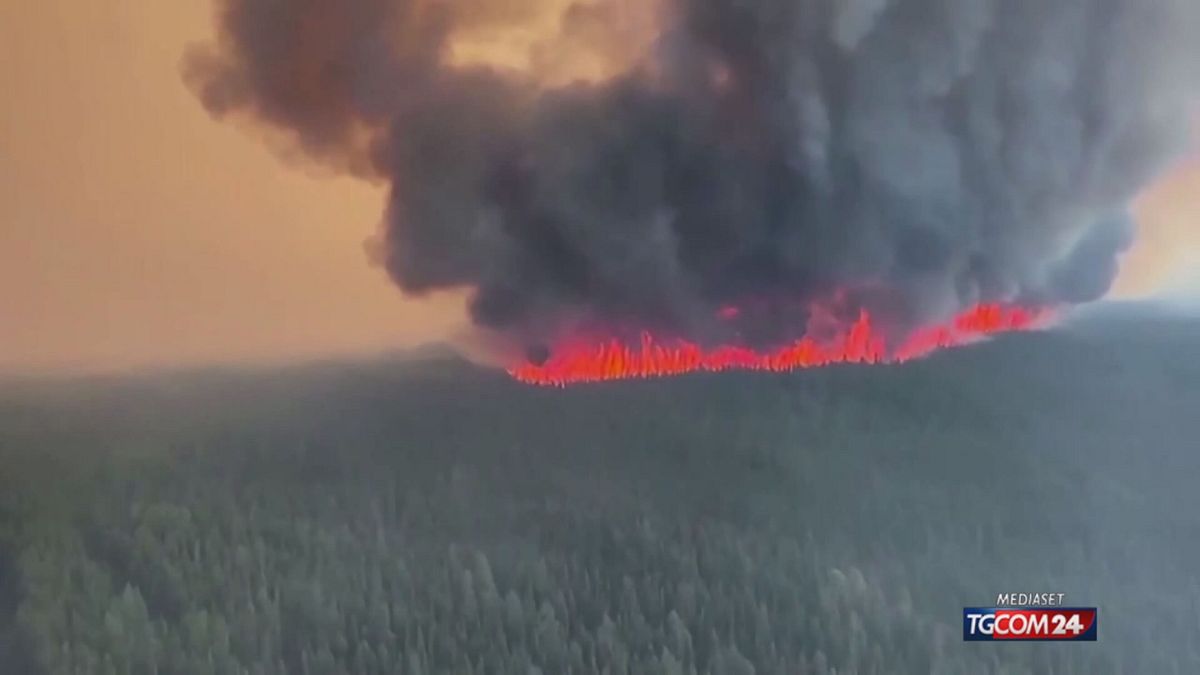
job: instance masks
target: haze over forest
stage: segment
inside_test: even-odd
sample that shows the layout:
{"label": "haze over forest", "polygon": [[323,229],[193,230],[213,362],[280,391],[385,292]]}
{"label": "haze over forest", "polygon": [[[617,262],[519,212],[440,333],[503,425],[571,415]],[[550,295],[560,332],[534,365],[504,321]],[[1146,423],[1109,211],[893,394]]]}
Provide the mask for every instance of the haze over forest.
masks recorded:
{"label": "haze over forest", "polygon": [[[290,370],[212,370],[162,376],[9,383],[0,402],[0,671],[27,673],[681,673],[740,674],[923,673],[1192,673],[1200,670],[1200,519],[1194,484],[1200,396],[1200,324],[1137,307],[1099,313],[1053,332],[1012,335],[903,366],[848,366],[786,374],[722,374],[555,389],[530,388],[446,354],[423,353],[423,359],[335,363]],[[1070,604],[1100,606],[1098,644],[986,644],[961,642],[961,609],[992,602],[997,592],[1064,591]]]}

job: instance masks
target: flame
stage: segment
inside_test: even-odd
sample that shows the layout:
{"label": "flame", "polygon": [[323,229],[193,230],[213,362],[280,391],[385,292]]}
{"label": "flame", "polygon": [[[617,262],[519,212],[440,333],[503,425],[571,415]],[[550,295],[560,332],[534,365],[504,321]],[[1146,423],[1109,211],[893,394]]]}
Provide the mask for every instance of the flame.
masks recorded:
{"label": "flame", "polygon": [[697,371],[715,372],[733,370],[781,372],[846,363],[861,364],[901,363],[925,356],[937,350],[970,344],[991,335],[1034,328],[1046,322],[1052,316],[1052,311],[999,304],[980,304],[960,314],[948,323],[916,330],[894,349],[890,349],[866,310],[835,339],[820,342],[808,336],[771,351],[761,352],[744,346],[724,346],[708,349],[684,340],[661,341],[644,331],[639,345],[630,346],[615,338],[597,343],[573,342],[559,346],[544,364],[525,363],[508,369],[510,376],[524,383],[545,386],[565,386],[570,384],[625,379],[674,376]]}

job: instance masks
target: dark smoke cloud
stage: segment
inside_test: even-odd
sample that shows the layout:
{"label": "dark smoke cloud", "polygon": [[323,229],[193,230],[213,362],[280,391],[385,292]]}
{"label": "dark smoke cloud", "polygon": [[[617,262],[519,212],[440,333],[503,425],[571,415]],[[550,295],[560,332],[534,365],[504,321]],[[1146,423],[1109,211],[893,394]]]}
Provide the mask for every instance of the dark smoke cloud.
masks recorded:
{"label": "dark smoke cloud", "polygon": [[[1133,229],[1125,211],[1129,201],[1182,146],[1198,81],[1200,4],[1193,0],[669,0],[653,49],[636,66],[604,82],[548,87],[516,72],[449,65],[447,41],[458,27],[503,14],[512,2],[476,0],[226,0],[220,7],[218,45],[188,54],[184,75],[213,114],[249,117],[284,131],[310,158],[391,184],[379,257],[401,288],[412,293],[459,285],[476,289],[471,311],[480,324],[531,340],[547,338],[577,321],[667,329],[701,338],[721,337],[713,317],[723,305],[759,306],[754,333],[763,340],[789,338],[806,301],[850,290],[850,305],[878,305],[905,324],[928,320],[982,300],[1082,303],[1106,292]],[[563,16],[563,31],[591,31],[620,14],[619,4],[581,1]]]}

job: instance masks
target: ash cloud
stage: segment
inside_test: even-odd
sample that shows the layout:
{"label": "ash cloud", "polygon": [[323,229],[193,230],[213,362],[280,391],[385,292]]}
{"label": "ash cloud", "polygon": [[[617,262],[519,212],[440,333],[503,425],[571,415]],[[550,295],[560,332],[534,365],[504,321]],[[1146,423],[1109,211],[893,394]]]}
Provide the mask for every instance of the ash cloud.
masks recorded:
{"label": "ash cloud", "polygon": [[[479,325],[528,341],[549,340],[558,332],[589,324],[667,330],[696,339],[726,339],[729,326],[715,318],[726,305],[768,308],[738,314],[756,323],[736,329],[758,341],[792,339],[809,300],[838,296],[851,307],[871,306],[905,325],[932,320],[979,301],[1085,302],[1105,293],[1134,230],[1127,203],[1183,146],[1200,77],[1200,3],[1181,0],[666,0],[647,51],[608,78],[549,86],[528,72],[453,61],[455,31],[508,17],[513,2],[480,0],[226,0],[219,4],[219,41],[187,54],[184,77],[212,114],[265,122],[313,160],[391,185],[377,256],[399,287],[410,294],[463,285],[474,289],[472,315]],[[622,20],[620,0],[579,1],[563,11],[556,46],[598,35]]]}

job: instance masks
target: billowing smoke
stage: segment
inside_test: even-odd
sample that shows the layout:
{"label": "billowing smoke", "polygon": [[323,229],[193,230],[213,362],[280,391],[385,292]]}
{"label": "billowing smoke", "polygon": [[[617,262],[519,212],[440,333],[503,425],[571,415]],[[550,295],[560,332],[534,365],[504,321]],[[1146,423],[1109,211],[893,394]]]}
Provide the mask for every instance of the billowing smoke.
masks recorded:
{"label": "billowing smoke", "polygon": [[402,290],[415,294],[448,287],[471,287],[475,322],[523,341],[542,341],[583,324],[656,328],[704,341],[722,339],[734,312],[754,323],[736,327],[743,338],[767,342],[790,338],[814,301],[832,298],[851,312],[865,305],[906,326],[933,321],[978,302],[1076,303],[1105,294],[1134,230],[1127,203],[1183,145],[1200,76],[1200,4],[1194,0],[664,0],[657,5],[639,0],[222,0],[217,45],[189,53],[184,76],[213,114],[262,122],[311,160],[390,185],[383,233],[373,251]]}

